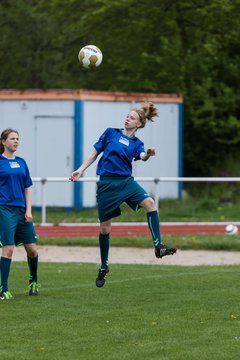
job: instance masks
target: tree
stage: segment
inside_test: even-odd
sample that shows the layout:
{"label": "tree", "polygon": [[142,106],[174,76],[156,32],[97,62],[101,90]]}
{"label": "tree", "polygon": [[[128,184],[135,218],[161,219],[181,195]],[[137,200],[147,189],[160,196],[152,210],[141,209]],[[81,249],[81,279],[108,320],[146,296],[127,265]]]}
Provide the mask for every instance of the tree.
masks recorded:
{"label": "tree", "polygon": [[[148,0],[59,0],[2,0],[0,4],[0,22],[1,26],[0,47],[0,83],[2,88],[11,88],[22,89],[26,88],[61,89],[66,88],[79,89],[136,92],[181,93],[184,98],[184,175],[219,175],[226,172],[227,159],[231,158],[231,164],[237,163],[240,150],[240,108],[239,104],[240,92],[239,86],[240,64],[240,24],[239,20],[240,0]],[[96,44],[103,52],[103,64],[95,71],[89,71],[80,67],[77,58],[80,48],[88,44]]]}

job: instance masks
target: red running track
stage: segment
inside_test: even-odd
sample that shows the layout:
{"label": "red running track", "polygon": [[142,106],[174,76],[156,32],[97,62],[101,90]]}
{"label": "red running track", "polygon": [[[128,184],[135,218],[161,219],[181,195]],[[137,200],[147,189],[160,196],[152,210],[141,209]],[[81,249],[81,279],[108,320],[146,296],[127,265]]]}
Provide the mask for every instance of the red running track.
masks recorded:
{"label": "red running track", "polygon": [[[94,237],[98,236],[99,232],[99,224],[94,224],[88,225],[84,224],[82,225],[76,225],[66,226],[62,225],[56,226],[49,225],[39,226],[35,226],[36,232],[38,236],[47,237]],[[192,225],[192,224],[176,224],[172,225],[161,225],[161,233],[164,234],[174,235],[201,234],[224,234],[226,224],[222,225],[196,224]],[[112,224],[111,235],[114,236],[139,236],[150,235],[149,227],[145,224],[121,225]]]}

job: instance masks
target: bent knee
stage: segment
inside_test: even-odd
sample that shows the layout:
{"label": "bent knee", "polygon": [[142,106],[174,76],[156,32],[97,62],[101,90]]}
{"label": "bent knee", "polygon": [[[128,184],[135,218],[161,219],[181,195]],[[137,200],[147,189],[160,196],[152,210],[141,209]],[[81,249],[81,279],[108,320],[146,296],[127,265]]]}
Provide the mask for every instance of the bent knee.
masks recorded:
{"label": "bent knee", "polygon": [[111,229],[111,222],[104,222],[100,224],[100,230],[103,235],[105,235],[109,233],[110,233]]}
{"label": "bent knee", "polygon": [[140,203],[141,206],[148,212],[155,211],[156,209],[155,201],[150,197],[147,198]]}
{"label": "bent knee", "polygon": [[104,235],[109,234],[111,230],[111,227],[109,226],[103,226],[105,227],[101,227],[100,232]]}

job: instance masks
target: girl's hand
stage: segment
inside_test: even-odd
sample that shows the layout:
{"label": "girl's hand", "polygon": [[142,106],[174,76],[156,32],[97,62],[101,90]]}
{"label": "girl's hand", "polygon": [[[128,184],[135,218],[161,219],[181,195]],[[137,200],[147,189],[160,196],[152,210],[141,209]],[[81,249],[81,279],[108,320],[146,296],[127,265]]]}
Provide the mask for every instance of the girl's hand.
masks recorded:
{"label": "girl's hand", "polygon": [[149,156],[155,156],[155,148],[149,148],[148,150],[147,148],[146,154]]}
{"label": "girl's hand", "polygon": [[28,222],[32,222],[33,217],[32,219],[32,213],[30,211],[26,211],[25,216],[25,221]]}
{"label": "girl's hand", "polygon": [[81,176],[81,172],[77,170],[73,172],[69,178],[70,181],[75,181],[79,180],[79,179]]}

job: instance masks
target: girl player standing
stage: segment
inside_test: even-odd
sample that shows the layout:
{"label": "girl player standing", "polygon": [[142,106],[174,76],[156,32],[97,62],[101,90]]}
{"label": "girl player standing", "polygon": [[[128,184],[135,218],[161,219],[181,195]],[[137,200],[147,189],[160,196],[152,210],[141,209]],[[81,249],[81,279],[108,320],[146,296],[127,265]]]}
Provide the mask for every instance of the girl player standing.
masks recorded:
{"label": "girl player standing", "polygon": [[27,255],[27,259],[30,273],[29,282],[29,295],[38,295],[37,271],[38,267],[37,238],[32,221],[31,198],[31,188],[32,182],[27,165],[24,159],[14,155],[19,145],[19,135],[18,131],[11,129],[7,129],[2,132],[0,140],[0,244],[2,248],[2,255],[0,259],[0,271],[1,275],[0,292],[0,300],[11,300],[13,297],[8,288],[8,283],[14,246],[24,245]]}

